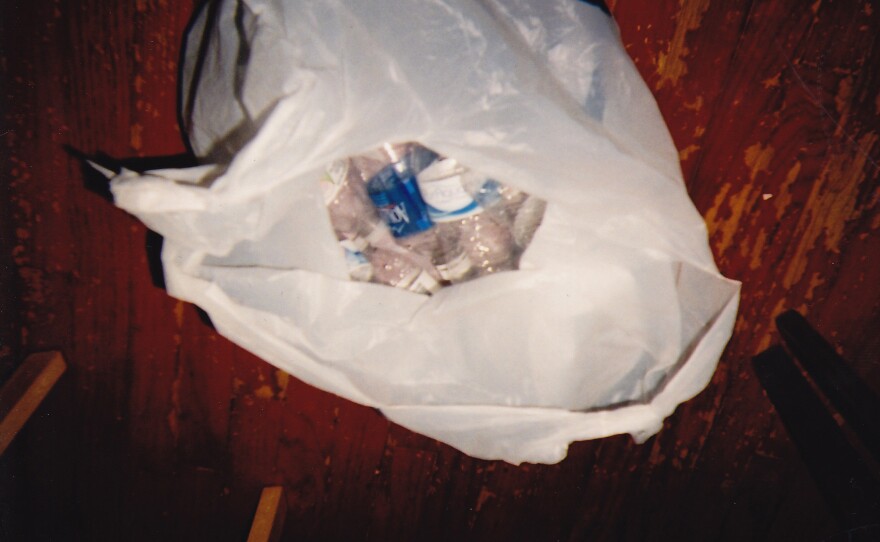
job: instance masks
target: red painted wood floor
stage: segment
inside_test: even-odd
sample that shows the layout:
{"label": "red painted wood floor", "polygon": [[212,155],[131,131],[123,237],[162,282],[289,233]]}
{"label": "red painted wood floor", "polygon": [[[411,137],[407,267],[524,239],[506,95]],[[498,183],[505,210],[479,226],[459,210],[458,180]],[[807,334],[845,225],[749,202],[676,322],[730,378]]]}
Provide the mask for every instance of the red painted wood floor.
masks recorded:
{"label": "red painted wood floor", "polygon": [[184,153],[176,112],[178,59],[183,33],[195,7],[193,1],[7,0],[0,20],[2,87],[0,235],[0,380],[5,380],[28,352],[62,350],[71,367],[0,462],[0,540],[244,540],[263,485],[285,485],[288,509],[285,537],[290,540],[844,540],[836,520],[752,370],[751,357],[779,341],[772,319],[787,308],[797,309],[838,348],[868,385],[880,390],[880,5],[868,0],[671,1],[621,0],[610,3],[628,51],[655,94],[678,148],[688,189],[709,227],[711,246],[723,274],[743,281],[742,303],[734,334],[709,388],[677,410],[657,436],[638,446],[627,435],[574,444],[564,462],[549,467],[477,460],[386,421],[380,414],[304,385],[219,337],[189,304],[177,302],[153,283],[147,254],[156,241],[137,220],[112,206],[86,176],[76,152],[132,158]]}

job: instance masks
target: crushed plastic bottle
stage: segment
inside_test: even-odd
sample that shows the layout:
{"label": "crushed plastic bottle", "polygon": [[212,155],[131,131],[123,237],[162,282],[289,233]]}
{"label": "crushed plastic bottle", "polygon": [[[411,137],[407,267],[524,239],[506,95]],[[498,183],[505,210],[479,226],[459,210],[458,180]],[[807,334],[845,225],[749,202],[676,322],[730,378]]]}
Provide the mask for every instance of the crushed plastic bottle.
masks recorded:
{"label": "crushed plastic bottle", "polygon": [[520,206],[511,229],[514,239],[520,250],[524,250],[531,242],[536,232],[540,226],[546,209],[546,202],[534,196],[528,196]]}
{"label": "crushed plastic bottle", "polygon": [[375,172],[383,167],[381,163],[376,163],[365,157],[357,157],[357,165],[354,159],[337,161],[330,165],[322,182],[324,197],[334,231],[344,252],[350,275],[354,280],[380,283],[406,289],[418,293],[432,293],[440,287],[440,279],[429,260],[416,254],[410,254],[395,242],[390,230],[380,217],[368,194],[367,187],[362,178],[363,170]]}
{"label": "crushed plastic bottle", "polygon": [[379,248],[370,251],[368,258],[373,270],[372,278],[374,282],[385,284],[422,294],[430,294],[436,292],[441,286],[440,282],[424,265],[411,255],[397,250]]}
{"label": "crushed plastic bottle", "polygon": [[374,275],[374,269],[372,264],[363,251],[366,247],[360,247],[353,241],[349,239],[340,240],[340,244],[344,250],[346,262],[351,278],[359,281],[368,282],[372,280]]}
{"label": "crushed plastic bottle", "polygon": [[513,187],[504,184],[473,171],[469,170],[462,178],[462,183],[468,193],[488,212],[493,215],[507,227],[511,227],[522,204],[528,197],[525,193]]}
{"label": "crushed plastic bottle", "polygon": [[434,162],[419,174],[418,181],[428,208],[429,217],[437,224],[438,236],[442,242],[456,247],[457,252],[465,256],[471,267],[461,279],[512,269],[514,265],[513,244],[509,228],[489,213],[465,190],[462,179],[471,173],[452,158],[443,158]]}
{"label": "crushed plastic bottle", "polygon": [[354,280],[369,281],[429,294],[443,286],[518,267],[519,257],[540,225],[544,210],[543,201],[466,168],[453,159],[444,157],[417,143],[390,144],[330,165],[324,180],[324,196],[334,229],[344,251],[350,275]]}
{"label": "crushed plastic bottle", "polygon": [[[423,212],[431,226],[421,229],[422,221],[401,235],[396,234],[398,244],[415,254],[422,256],[430,260],[436,274],[445,283],[457,283],[472,277],[472,266],[459,242],[459,232],[440,221],[436,222],[426,203],[416,176],[416,171],[423,171],[436,158],[436,154],[419,145],[396,146],[384,145],[383,151],[391,163],[377,175],[381,180],[381,175],[390,169],[401,179],[400,184],[407,193],[414,208],[418,208],[420,219]],[[371,182],[376,182],[371,179],[368,183],[368,190]]]}
{"label": "crushed plastic bottle", "polygon": [[395,169],[396,164],[389,164],[371,177],[367,183],[367,190],[371,200],[390,229],[395,237],[404,237],[428,230],[433,226],[423,201],[414,186],[414,182],[406,177],[402,178]]}
{"label": "crushed plastic bottle", "polygon": [[376,228],[380,219],[375,209],[370,203],[366,190],[353,169],[351,160],[346,159],[336,161],[327,168],[321,183],[324,199],[335,234],[339,240],[347,239],[358,245]]}

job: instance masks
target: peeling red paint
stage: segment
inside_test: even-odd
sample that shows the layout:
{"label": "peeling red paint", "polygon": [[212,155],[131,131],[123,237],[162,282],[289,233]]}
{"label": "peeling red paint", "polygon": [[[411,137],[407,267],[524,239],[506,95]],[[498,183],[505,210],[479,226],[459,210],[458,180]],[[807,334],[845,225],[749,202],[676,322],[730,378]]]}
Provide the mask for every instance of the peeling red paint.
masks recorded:
{"label": "peeling red paint", "polygon": [[674,33],[665,52],[658,53],[657,73],[660,77],[656,87],[660,89],[669,84],[673,86],[677,85],[681,77],[687,73],[687,66],[684,60],[690,52],[685,44],[687,33],[699,28],[704,14],[709,7],[709,0],[697,0],[690,2],[682,2],[679,13],[676,18],[676,24]]}

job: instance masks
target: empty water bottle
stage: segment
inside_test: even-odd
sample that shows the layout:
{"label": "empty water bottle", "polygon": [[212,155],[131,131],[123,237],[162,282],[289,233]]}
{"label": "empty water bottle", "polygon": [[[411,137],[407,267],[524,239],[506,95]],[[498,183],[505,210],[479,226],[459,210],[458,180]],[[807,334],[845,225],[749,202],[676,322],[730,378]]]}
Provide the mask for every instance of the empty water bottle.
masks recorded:
{"label": "empty water bottle", "polygon": [[370,250],[368,257],[373,269],[372,281],[385,284],[422,294],[430,294],[438,290],[441,286],[436,277],[432,274],[430,269],[411,255],[401,251],[382,248]]}
{"label": "empty water bottle", "polygon": [[368,280],[421,293],[432,293],[444,283],[455,283],[499,271],[517,269],[518,258],[540,224],[544,210],[543,202],[507,185],[495,181],[460,165],[456,160],[442,157],[433,151],[416,143],[389,144],[346,160],[337,161],[329,168],[324,188],[325,199],[336,234],[344,248],[351,276],[357,280]]}
{"label": "empty water bottle", "polygon": [[472,170],[468,170],[462,177],[462,183],[466,190],[483,208],[506,226],[511,227],[522,204],[528,196],[523,192],[511,186],[501,183]]}
{"label": "empty water bottle", "polygon": [[513,245],[509,228],[485,211],[481,205],[465,190],[461,180],[469,172],[454,159],[445,158],[436,161],[419,174],[418,181],[428,208],[429,216],[437,225],[438,235],[444,243],[454,246],[457,253],[466,256],[467,261],[472,267],[462,279],[513,268]]}
{"label": "empty water bottle", "polygon": [[546,202],[534,196],[529,196],[520,206],[511,229],[515,241],[520,249],[523,250],[530,244],[543,219],[546,208]]}
{"label": "empty water bottle", "polygon": [[328,167],[321,182],[324,199],[334,231],[339,239],[348,239],[356,245],[361,245],[364,238],[374,230],[379,220],[378,215],[374,207],[370,204],[365,187],[353,170],[351,160],[337,160]]}

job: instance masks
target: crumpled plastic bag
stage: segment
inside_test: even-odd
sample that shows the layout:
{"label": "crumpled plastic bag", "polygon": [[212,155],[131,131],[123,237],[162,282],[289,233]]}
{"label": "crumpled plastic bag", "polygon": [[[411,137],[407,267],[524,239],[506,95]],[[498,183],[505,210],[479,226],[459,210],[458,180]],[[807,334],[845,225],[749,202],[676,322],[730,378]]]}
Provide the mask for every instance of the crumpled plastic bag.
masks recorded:
{"label": "crumpled plastic bag", "polygon": [[[182,113],[190,145],[204,165],[192,168],[116,174],[111,185],[116,203],[166,238],[162,255],[168,293],[205,309],[219,333],[307,383],[362,404],[378,407],[389,419],[480,458],[543,463],[560,462],[571,442],[629,432],[640,443],[661,429],[663,419],[706,386],[733,328],[740,285],[719,275],[708,246],[705,225],[687,196],[674,146],[653,99],[624,50],[612,20],[594,6],[570,0],[454,0],[362,1],[224,0],[206,4],[188,34],[182,84]],[[548,202],[543,221],[516,269],[445,288],[430,296],[350,279],[317,183],[328,163],[391,142],[415,141]]]}

